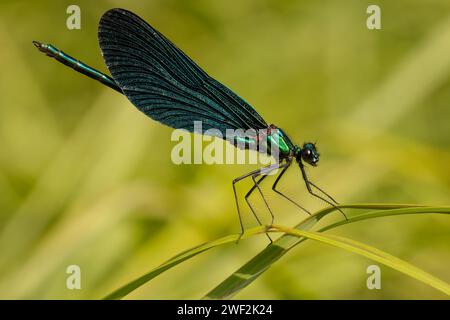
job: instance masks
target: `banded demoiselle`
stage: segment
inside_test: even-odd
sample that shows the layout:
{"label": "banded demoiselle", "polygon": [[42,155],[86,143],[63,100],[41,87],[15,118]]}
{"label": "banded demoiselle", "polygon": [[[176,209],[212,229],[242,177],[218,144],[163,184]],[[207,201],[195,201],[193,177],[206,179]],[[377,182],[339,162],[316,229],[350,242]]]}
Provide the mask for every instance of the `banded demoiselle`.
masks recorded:
{"label": "banded demoiselle", "polygon": [[[315,167],[320,159],[315,143],[304,143],[301,147],[293,143],[282,129],[274,125],[269,125],[254,108],[228,88],[210,76],[168,39],[135,14],[123,9],[111,9],[104,14],[100,20],[98,32],[99,43],[105,63],[111,75],[111,77],[73,58],[51,45],[33,41],[34,45],[42,52],[75,70],[123,94],[142,112],[151,118],[173,128],[194,132],[194,121],[202,121],[204,129],[216,128],[226,136],[226,129],[252,129],[260,133],[244,141],[246,149],[262,140],[279,149],[279,157],[275,164],[252,171],[233,180],[232,184],[242,236],[244,229],[236,189],[236,183],[251,176],[254,184],[245,196],[251,210],[260,225],[261,222],[247,198],[257,189],[269,211],[273,222],[274,216],[259,186],[271,171],[281,169],[272,186],[273,190],[305,212],[311,214],[305,208],[278,190],[277,185],[282,177],[294,161],[299,165],[306,187],[309,193],[336,208],[345,215],[337,206],[337,201],[308,179],[303,162]],[[232,143],[237,146],[239,139],[233,139]]]}

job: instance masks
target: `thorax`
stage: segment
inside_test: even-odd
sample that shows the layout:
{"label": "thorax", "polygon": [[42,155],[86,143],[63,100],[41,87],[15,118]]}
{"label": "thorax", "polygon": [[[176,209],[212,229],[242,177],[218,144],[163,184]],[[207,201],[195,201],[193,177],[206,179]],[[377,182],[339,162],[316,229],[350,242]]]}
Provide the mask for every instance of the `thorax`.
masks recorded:
{"label": "thorax", "polygon": [[233,144],[238,147],[254,150],[272,155],[277,151],[280,158],[285,158],[293,154],[294,145],[286,134],[285,134],[283,130],[272,125],[266,129],[261,130],[253,135],[241,137],[237,136],[233,139]]}

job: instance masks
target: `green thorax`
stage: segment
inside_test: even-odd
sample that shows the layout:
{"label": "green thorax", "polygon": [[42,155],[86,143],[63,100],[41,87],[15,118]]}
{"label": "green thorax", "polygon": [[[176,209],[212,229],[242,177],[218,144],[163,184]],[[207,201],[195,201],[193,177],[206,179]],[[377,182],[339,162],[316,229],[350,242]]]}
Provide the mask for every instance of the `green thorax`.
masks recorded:
{"label": "green thorax", "polygon": [[270,155],[273,154],[272,150],[277,150],[280,157],[286,157],[292,154],[295,148],[293,144],[290,140],[282,130],[273,126],[266,130],[268,131],[257,136],[235,136],[233,142],[234,145],[241,148],[255,150],[266,153]]}
{"label": "green thorax", "polygon": [[277,148],[280,156],[286,156],[290,154],[294,147],[294,146],[290,140],[281,129],[277,128],[276,129],[272,129],[267,137],[266,136],[267,145],[269,153],[270,153],[271,148]]}

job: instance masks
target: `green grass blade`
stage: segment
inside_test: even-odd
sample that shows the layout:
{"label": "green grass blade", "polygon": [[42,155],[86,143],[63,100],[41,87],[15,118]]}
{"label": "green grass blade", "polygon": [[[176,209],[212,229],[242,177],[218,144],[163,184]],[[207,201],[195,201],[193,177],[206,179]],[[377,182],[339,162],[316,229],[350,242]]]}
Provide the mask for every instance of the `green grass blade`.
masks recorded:
{"label": "green grass blade", "polygon": [[426,284],[450,296],[450,287],[447,283],[416,267],[406,262],[383,251],[351,239],[333,235],[329,235],[318,232],[311,232],[274,225],[271,229],[276,232],[279,231],[302,238],[306,238],[314,240],[340,248],[347,251],[355,253],[383,264],[392,268]]}
{"label": "green grass blade", "polygon": [[[230,235],[195,247],[183,252],[170,259],[161,265],[140,277],[130,282],[108,295],[103,299],[109,300],[120,299],[159,275],[184,261],[189,259],[201,253],[217,246],[235,242],[239,239],[239,234],[234,235]],[[266,232],[267,228],[262,226],[256,228],[248,229],[241,238],[243,239],[248,237]]]}
{"label": "green grass blade", "polygon": [[[219,299],[228,298],[244,288],[268,268],[285,253],[295,245],[307,239],[307,237],[300,238],[296,235],[290,234],[285,234],[255,257],[210,293],[207,298]],[[218,246],[234,242],[238,239],[239,235],[230,235],[214,241],[208,242],[185,251],[170,259],[161,265],[140,277],[128,283],[104,298],[105,299],[120,299],[141,286],[145,284],[160,274],[185,261],[205,251]],[[338,222],[331,226],[336,227],[340,225],[372,218],[397,214],[404,214],[413,213],[408,211],[412,209],[420,210],[420,213],[429,212],[435,212],[443,208],[432,208],[415,205],[390,205],[370,204],[358,205],[354,204],[352,205],[342,205],[341,208],[365,209],[373,209],[376,211],[371,211],[352,218],[347,221]],[[325,216],[337,209],[330,207],[317,212],[297,225],[296,228],[306,230],[312,227]],[[256,227],[246,231],[243,238],[263,233],[267,230],[266,227]],[[432,209],[436,211],[429,211]]]}
{"label": "green grass blade", "polygon": [[369,211],[353,217],[347,220],[343,220],[329,225],[318,230],[321,232],[343,225],[364,220],[383,217],[399,215],[410,214],[422,214],[426,213],[445,214],[450,214],[450,207],[410,207],[406,208],[402,208],[380,211]]}
{"label": "green grass blade", "polygon": [[[277,261],[293,247],[307,239],[308,238],[300,238],[287,234],[279,238],[270,246],[259,253],[208,293],[204,298],[209,299],[229,299],[250,284],[270,267],[273,263]],[[362,205],[349,205],[341,206],[341,208],[368,209],[375,209],[375,210],[363,213],[345,220],[332,224],[323,228],[318,231],[324,231],[341,225],[369,219],[387,216],[396,215],[427,213],[450,213],[450,208],[446,207],[426,207],[415,205],[389,205],[366,204]],[[299,230],[308,230],[317,222],[326,215],[334,211],[334,208],[327,208],[320,211],[298,224],[295,228]]]}
{"label": "green grass blade", "polygon": [[[140,277],[128,283],[107,296],[104,299],[110,300],[115,299],[120,299],[162,273],[168,270],[182,262],[191,258],[200,253],[220,245],[236,241],[239,235],[230,235],[217,240],[200,245],[183,252],[173,257],[161,265]],[[325,215],[335,210],[335,208],[329,207],[331,208],[326,208],[305,219],[300,225],[310,228]],[[392,208],[394,206],[379,205],[367,205],[363,206],[357,205],[341,206],[344,208]],[[264,227],[258,227],[256,228],[247,230],[244,235],[243,238],[266,231]],[[296,236],[291,238],[297,240]],[[271,247],[270,248],[274,249],[277,247]],[[396,204],[394,207],[399,207]]]}

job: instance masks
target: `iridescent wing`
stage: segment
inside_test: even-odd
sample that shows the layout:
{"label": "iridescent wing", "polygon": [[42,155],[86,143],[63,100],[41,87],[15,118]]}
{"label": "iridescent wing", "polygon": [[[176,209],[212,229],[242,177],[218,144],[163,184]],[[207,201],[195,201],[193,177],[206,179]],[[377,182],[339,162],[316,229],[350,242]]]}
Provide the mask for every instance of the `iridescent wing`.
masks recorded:
{"label": "iridescent wing", "polygon": [[203,132],[208,129],[214,128],[219,130],[225,136],[225,129],[261,129],[269,127],[262,117],[245,101],[229,89],[211,77],[169,40],[143,20],[134,14],[124,9],[111,9],[103,15],[100,22],[98,34],[100,46],[106,64],[114,80],[119,86],[130,101],[141,111],[151,118],[171,127],[194,131],[194,121],[202,121]]}

